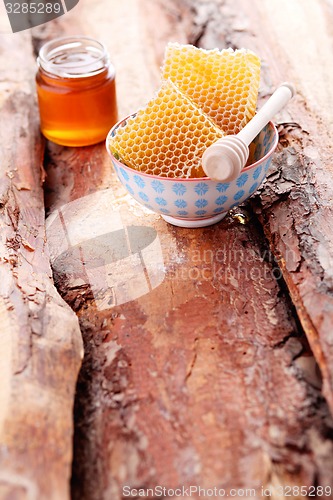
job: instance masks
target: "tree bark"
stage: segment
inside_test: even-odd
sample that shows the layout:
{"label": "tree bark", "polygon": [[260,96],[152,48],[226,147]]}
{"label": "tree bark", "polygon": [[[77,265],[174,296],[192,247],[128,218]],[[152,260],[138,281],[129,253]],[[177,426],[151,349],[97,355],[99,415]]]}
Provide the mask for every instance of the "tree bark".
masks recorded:
{"label": "tree bark", "polygon": [[1,36],[0,65],[2,69],[0,103],[1,114],[0,137],[1,171],[0,204],[1,254],[0,309],[1,313],[0,390],[0,498],[45,499],[63,500],[69,497],[69,481],[71,473],[73,427],[72,416],[75,384],[82,357],[82,341],[76,316],[61,298],[53,284],[45,232],[45,217],[42,184],[44,179],[42,166],[43,146],[38,128],[37,111],[35,102],[33,76],[35,69],[30,36],[26,34]]}
{"label": "tree bark", "polygon": [[[327,401],[331,403],[331,353],[323,358],[330,322],[324,328],[314,304],[297,301],[302,292],[303,269],[307,271],[308,287],[322,292],[323,302],[329,309],[330,297],[327,289],[321,291],[315,266],[300,239],[282,237],[274,240],[274,234],[282,230],[288,206],[294,221],[301,216],[295,203],[295,182],[275,184],[274,172],[253,205],[271,243],[271,254],[258,220],[252,214],[250,205],[242,207],[217,226],[193,231],[172,227],[134,203],[119,185],[113,173],[103,145],[74,150],[49,144],[47,160],[48,237],[56,282],[62,295],[77,313],[85,343],[86,356],[79,380],[75,411],[76,427],[72,498],[121,498],[123,486],[141,487],[195,485],[203,487],[254,488],[259,499],[261,487],[333,485],[332,466],[331,415],[322,394],[320,374],[304,333],[303,328],[320,367]],[[260,18],[259,2],[244,2],[215,1],[149,2],[131,0],[130,4],[100,0],[94,8],[82,1],[78,22],[82,30],[107,42],[118,72],[120,115],[124,116],[144,104],[158,84],[158,69],[162,61],[163,49],[168,40],[193,43],[203,47],[244,46],[257,51],[264,59],[261,99],[288,74],[289,66],[276,56],[280,46],[269,36],[270,20]],[[288,136],[284,135],[276,165],[277,171],[282,161],[292,163],[302,154],[300,145],[290,148]],[[306,118],[305,100],[299,95],[287,114],[289,122]],[[304,255],[300,260],[304,267],[287,263],[289,249]],[[74,20],[68,16],[56,29],[73,30]],[[127,254],[119,255],[118,243],[123,238],[129,245]],[[150,264],[148,245],[153,245],[155,260]],[[282,268],[288,287],[279,275]],[[289,290],[295,302],[297,313],[289,296]],[[127,30],[119,30],[119,19]],[[109,32],[118,33],[110,40]],[[114,304],[117,297],[124,302]]]}

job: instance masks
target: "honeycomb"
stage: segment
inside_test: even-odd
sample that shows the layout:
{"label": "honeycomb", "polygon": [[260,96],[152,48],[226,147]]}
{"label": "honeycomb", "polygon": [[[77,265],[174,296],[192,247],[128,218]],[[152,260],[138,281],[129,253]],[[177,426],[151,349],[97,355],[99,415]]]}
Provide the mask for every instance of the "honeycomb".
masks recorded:
{"label": "honeycomb", "polygon": [[201,157],[206,148],[224,135],[211,119],[206,115],[170,81],[164,81],[155,97],[149,102],[145,108],[138,111],[135,117],[129,118],[125,126],[118,128],[116,134],[110,139],[109,147],[113,155],[117,157],[129,167],[149,174],[167,177],[202,177],[206,175],[201,166]]}
{"label": "honeycomb", "polygon": [[177,43],[169,43],[166,48],[162,72],[162,78],[170,80],[199,107],[214,120],[217,125],[227,134],[237,134],[255,114],[260,76],[260,59],[252,52],[246,49],[234,50],[230,48],[219,51],[218,49],[210,50],[203,50],[190,45],[181,45]]}

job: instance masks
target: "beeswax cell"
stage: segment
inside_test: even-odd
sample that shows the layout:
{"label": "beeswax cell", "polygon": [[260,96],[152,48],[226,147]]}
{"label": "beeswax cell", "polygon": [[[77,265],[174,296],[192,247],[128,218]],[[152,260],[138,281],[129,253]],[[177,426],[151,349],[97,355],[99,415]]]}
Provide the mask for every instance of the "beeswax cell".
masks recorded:
{"label": "beeswax cell", "polygon": [[139,110],[135,117],[129,118],[125,127],[117,129],[116,135],[110,139],[109,145],[111,152],[128,166],[145,173],[159,176],[188,178],[193,177],[202,177],[206,175],[203,170],[201,164],[202,155],[206,148],[224,135],[214,122],[199,109],[170,81],[165,81],[156,95],[147,105],[144,109]]}
{"label": "beeswax cell", "polygon": [[212,118],[217,125],[227,134],[237,134],[254,115],[256,108],[260,76],[260,59],[253,52],[246,49],[235,50],[227,49],[219,51],[218,49],[208,50],[199,49],[191,45],[182,45],[175,43],[169,43],[166,48],[164,61],[162,69],[162,77],[170,80],[199,107]]}

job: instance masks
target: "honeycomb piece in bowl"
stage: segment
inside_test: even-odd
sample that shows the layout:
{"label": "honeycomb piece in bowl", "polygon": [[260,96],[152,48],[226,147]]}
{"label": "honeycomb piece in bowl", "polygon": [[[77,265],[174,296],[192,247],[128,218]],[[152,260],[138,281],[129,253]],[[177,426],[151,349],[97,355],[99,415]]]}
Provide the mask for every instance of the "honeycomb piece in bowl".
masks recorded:
{"label": "honeycomb piece in bowl", "polygon": [[199,109],[170,81],[164,81],[155,97],[150,101],[144,109],[139,110],[135,116],[128,119],[126,125],[118,128],[115,135],[110,138],[108,145],[112,154],[118,158],[128,166],[132,168],[148,174],[166,177],[189,178],[206,177],[201,165],[202,155],[206,148],[225,135],[214,122]]}
{"label": "honeycomb piece in bowl", "polygon": [[177,43],[169,43],[166,48],[162,72],[162,77],[170,80],[174,83],[199,107],[214,120],[217,125],[227,134],[237,134],[255,114],[260,78],[260,58],[251,51],[246,49],[234,50],[230,48],[219,51],[218,49],[206,50],[189,45],[181,45]]}

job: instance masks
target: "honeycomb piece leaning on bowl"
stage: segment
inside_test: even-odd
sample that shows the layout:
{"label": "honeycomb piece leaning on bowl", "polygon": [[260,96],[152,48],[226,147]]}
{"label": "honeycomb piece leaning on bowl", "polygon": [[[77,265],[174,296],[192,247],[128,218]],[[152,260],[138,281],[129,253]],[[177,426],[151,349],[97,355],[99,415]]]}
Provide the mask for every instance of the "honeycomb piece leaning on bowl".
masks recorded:
{"label": "honeycomb piece leaning on bowl", "polygon": [[261,62],[258,56],[251,51],[246,49],[234,50],[230,48],[219,51],[218,49],[206,50],[189,45],[183,45],[176,43],[169,43],[166,48],[162,72],[162,77],[170,80],[174,83],[199,107],[214,120],[217,125],[227,134],[237,134],[255,114],[259,86]]}
{"label": "honeycomb piece leaning on bowl", "polygon": [[139,110],[135,116],[128,118],[126,125],[117,129],[115,135],[109,138],[108,146],[112,154],[128,166],[147,174],[166,177],[183,178],[200,178],[206,176],[201,165],[202,153],[213,143],[224,135],[211,119],[207,116],[170,81],[164,81],[157,94],[147,105],[144,109]]}

